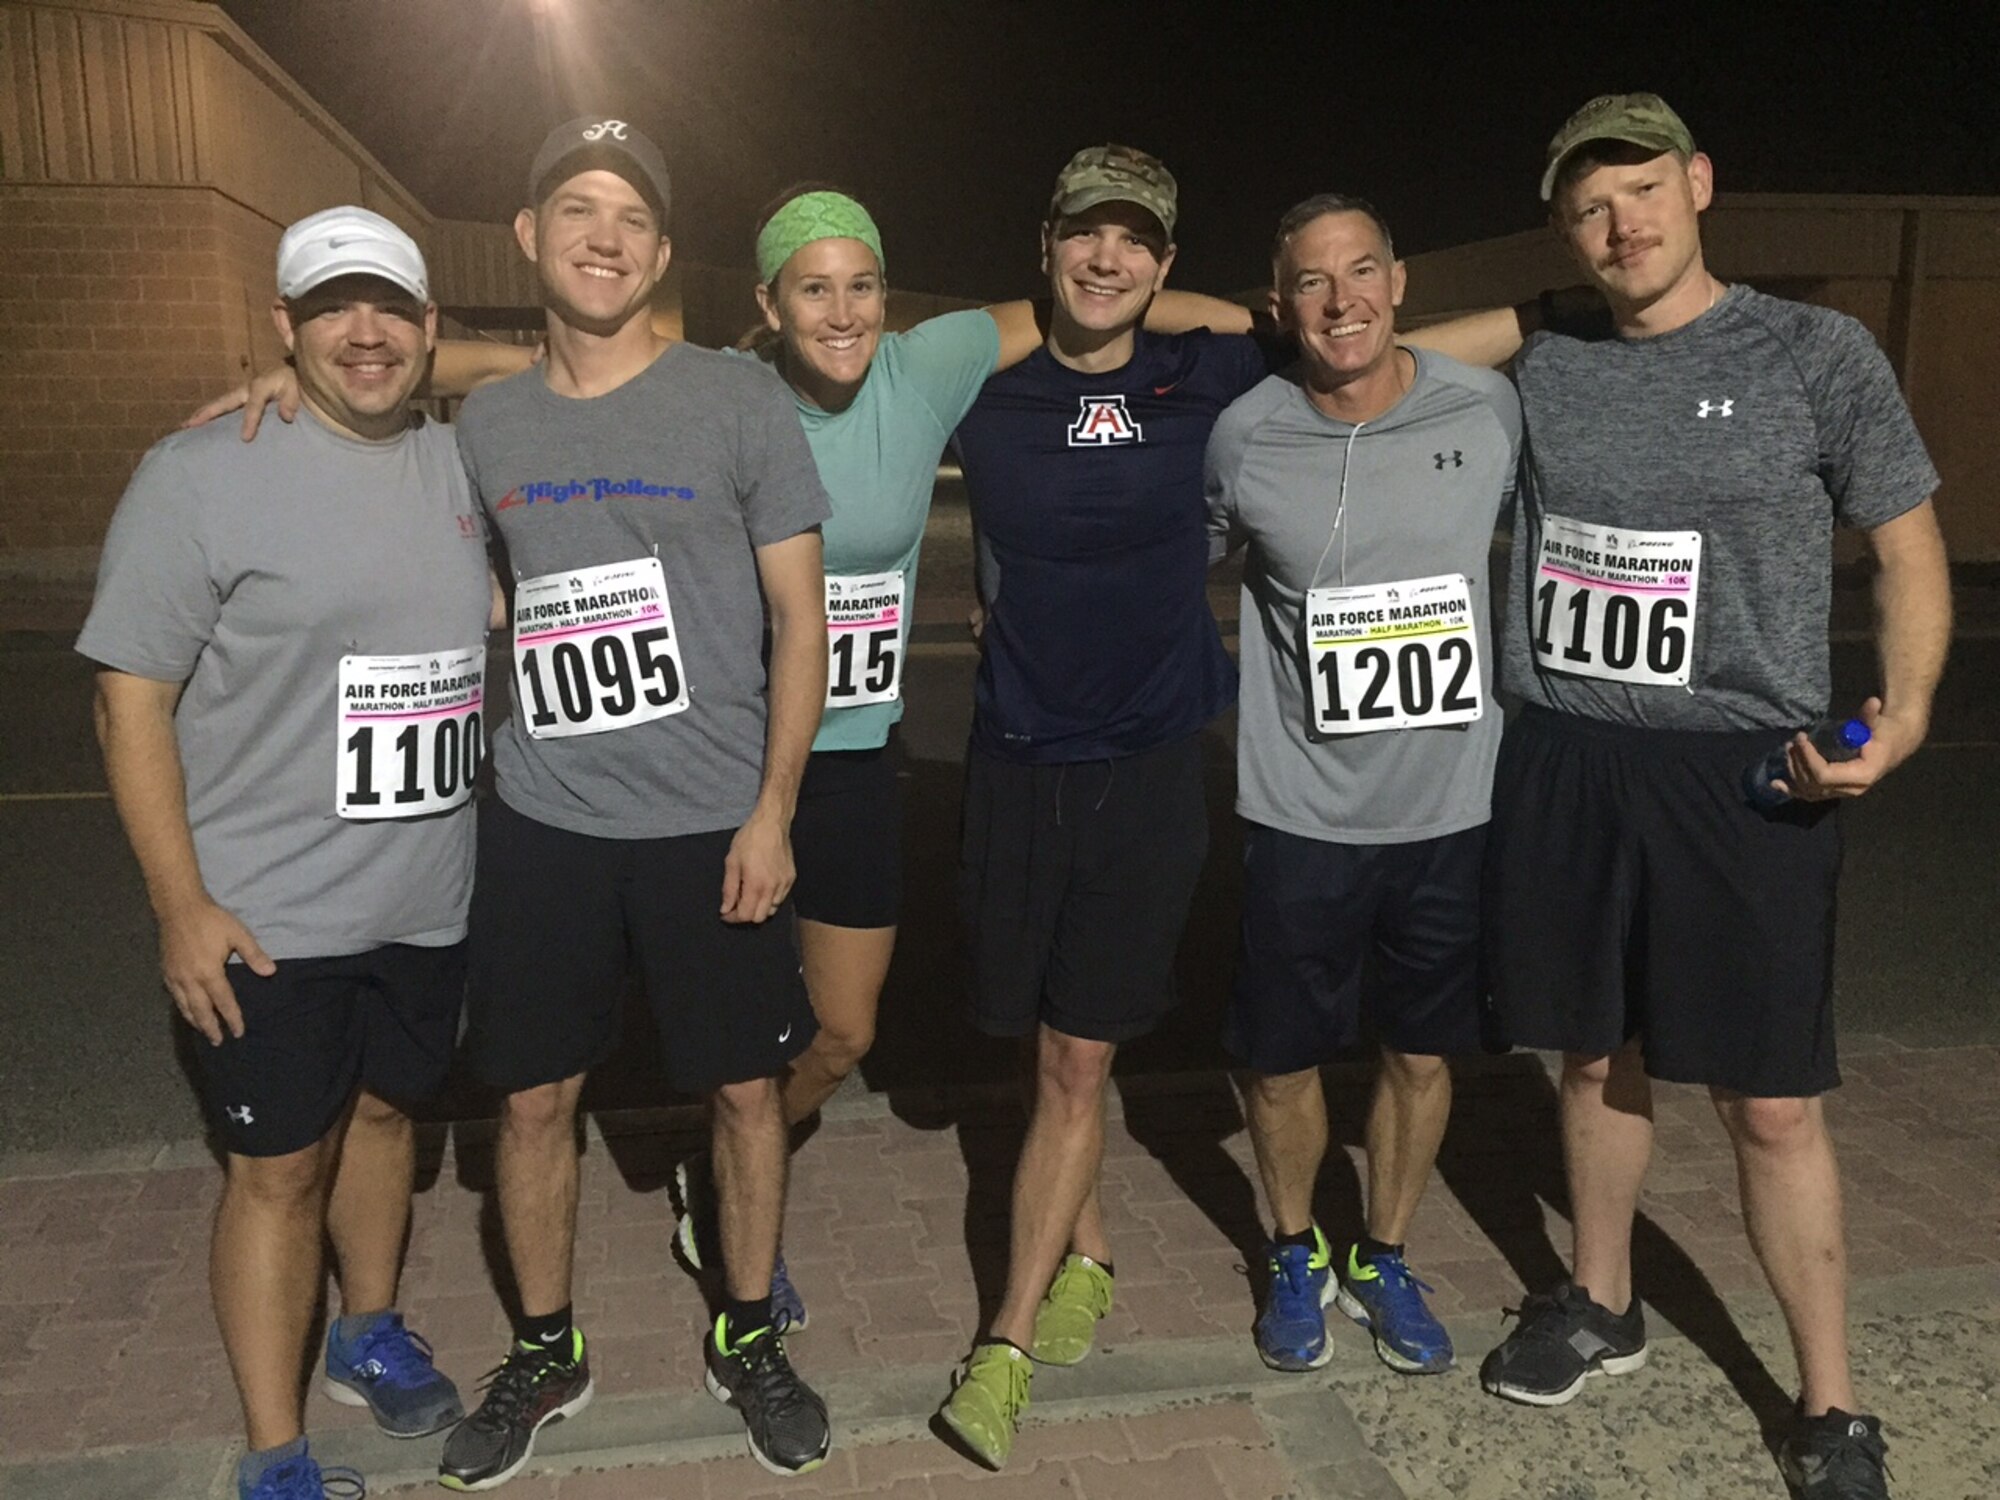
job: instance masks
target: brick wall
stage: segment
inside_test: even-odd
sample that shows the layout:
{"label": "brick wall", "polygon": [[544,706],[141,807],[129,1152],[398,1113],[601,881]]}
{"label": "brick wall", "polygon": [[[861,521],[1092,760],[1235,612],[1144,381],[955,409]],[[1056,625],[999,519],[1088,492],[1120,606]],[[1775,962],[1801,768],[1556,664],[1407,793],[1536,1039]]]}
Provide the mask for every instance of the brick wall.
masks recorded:
{"label": "brick wall", "polygon": [[245,322],[242,286],[270,283],[275,229],[255,277],[245,276],[244,258],[256,238],[236,219],[255,219],[208,189],[131,187],[114,190],[11,184],[0,188],[0,551],[97,544],[138,457],[201,400],[239,377],[242,357],[258,348]]}

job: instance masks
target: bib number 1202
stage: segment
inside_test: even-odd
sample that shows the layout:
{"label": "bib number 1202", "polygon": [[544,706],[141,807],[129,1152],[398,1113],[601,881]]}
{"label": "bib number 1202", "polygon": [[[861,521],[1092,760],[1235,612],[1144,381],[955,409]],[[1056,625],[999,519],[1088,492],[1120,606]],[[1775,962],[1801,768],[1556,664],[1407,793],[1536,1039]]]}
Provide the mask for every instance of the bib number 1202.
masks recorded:
{"label": "bib number 1202", "polygon": [[1473,648],[1469,637],[1453,636],[1435,644],[1413,639],[1393,648],[1364,644],[1349,656],[1328,651],[1315,662],[1320,685],[1319,724],[1323,732],[1337,733],[1379,721],[1423,719],[1437,713],[1476,713],[1479,708]]}

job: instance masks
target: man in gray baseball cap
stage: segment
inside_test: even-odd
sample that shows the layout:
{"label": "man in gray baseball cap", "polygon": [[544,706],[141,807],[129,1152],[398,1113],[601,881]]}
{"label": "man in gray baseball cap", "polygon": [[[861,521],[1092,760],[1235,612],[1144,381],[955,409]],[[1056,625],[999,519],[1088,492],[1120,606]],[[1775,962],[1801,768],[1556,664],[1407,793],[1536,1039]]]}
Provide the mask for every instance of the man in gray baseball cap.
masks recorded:
{"label": "man in gray baseball cap", "polygon": [[436,1431],[461,1417],[459,1396],[393,1307],[414,1177],[413,1130],[403,1106],[441,1087],[457,1040],[474,848],[470,790],[483,755],[481,690],[490,597],[483,532],[449,429],[411,418],[409,399],[425,371],[436,319],[422,253],[406,232],[367,209],[340,206],[293,224],[278,246],[274,319],[296,365],[305,413],[244,443],[223,425],[176,432],[148,452],[121,500],[105,544],[94,603],[76,648],[98,664],[96,718],[111,790],[159,920],[162,976],[196,1042],[190,1056],[226,1172],[211,1253],[214,1308],[244,1409],[247,1451],[236,1470],[239,1500],[320,1500],[328,1477],[306,1449],[298,1378],[323,1277],[322,1240],[331,1236],[341,1296],[323,1357],[327,1392],[402,1438]]}

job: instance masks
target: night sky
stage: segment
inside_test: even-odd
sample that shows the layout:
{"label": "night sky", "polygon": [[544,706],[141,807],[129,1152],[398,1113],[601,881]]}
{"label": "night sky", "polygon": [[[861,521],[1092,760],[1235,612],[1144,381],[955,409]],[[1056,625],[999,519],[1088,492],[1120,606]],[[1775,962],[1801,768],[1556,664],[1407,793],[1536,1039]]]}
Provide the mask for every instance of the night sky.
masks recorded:
{"label": "night sky", "polygon": [[[2000,194],[2000,5],[1989,3],[1680,4],[1056,4],[1033,0],[549,0],[557,79],[577,108],[627,118],[658,140],[675,175],[672,233],[680,256],[718,264],[746,260],[755,211],[780,188],[803,178],[830,179],[865,198],[883,228],[892,284],[986,299],[1035,291],[1036,228],[1056,171],[1077,146],[1117,139],[1160,154],[1181,180],[1180,286],[1229,291],[1263,283],[1270,229],[1285,206],[1316,190],[1360,192],[1384,209],[1406,254],[1540,224],[1535,188],[1546,139],[1569,111],[1596,92],[1652,88],[1673,102],[1716,163],[1719,191]],[[503,222],[521,205],[526,167],[549,121],[527,0],[224,0],[224,9],[435,213]]]}

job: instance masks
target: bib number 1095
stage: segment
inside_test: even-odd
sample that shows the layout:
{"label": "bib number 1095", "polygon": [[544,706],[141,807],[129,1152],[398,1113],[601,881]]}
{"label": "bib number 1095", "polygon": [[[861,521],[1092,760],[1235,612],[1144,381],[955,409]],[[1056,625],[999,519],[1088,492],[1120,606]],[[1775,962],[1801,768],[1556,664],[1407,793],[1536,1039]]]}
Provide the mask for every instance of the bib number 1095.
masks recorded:
{"label": "bib number 1095", "polygon": [[605,733],[683,712],[691,702],[660,561],[651,557],[524,580],[517,586],[515,606],[515,663],[517,702],[529,735],[537,740]]}

